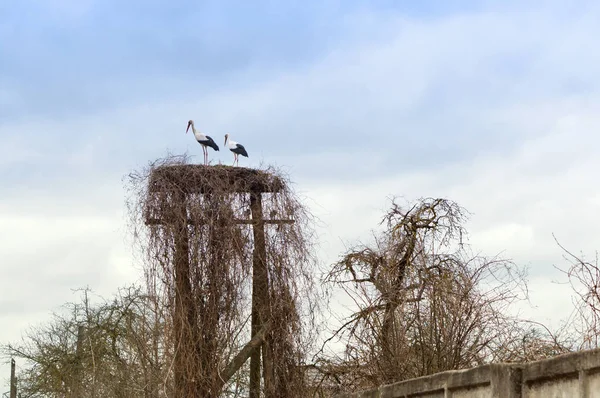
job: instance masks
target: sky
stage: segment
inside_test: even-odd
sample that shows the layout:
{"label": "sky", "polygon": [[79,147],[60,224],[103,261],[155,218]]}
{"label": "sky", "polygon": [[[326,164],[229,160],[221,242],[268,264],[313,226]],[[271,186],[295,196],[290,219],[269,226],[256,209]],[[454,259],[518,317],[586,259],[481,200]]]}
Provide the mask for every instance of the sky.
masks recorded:
{"label": "sky", "polygon": [[[571,293],[554,266],[567,266],[552,234],[568,249],[592,258],[599,244],[600,200],[597,172],[600,168],[600,59],[595,38],[600,35],[600,5],[591,1],[375,1],[224,1],[8,0],[0,3],[0,286],[0,343],[18,340],[26,328],[44,321],[65,302],[78,299],[74,290],[86,286],[108,297],[120,286],[142,281],[141,268],[134,260],[126,222],[124,176],[169,153],[189,153],[202,163],[202,149],[184,127],[193,118],[197,128],[222,143],[225,132],[245,146],[251,157],[240,159],[240,166],[276,165],[289,173],[296,189],[319,219],[320,259],[327,266],[349,245],[368,239],[395,195],[409,201],[428,196],[451,198],[473,214],[467,224],[473,249],[486,255],[501,255],[529,268],[530,305],[522,313],[554,327],[571,312]],[[222,147],[220,152],[209,152],[212,163],[231,163],[234,156]],[[10,368],[1,364],[0,381]]]}

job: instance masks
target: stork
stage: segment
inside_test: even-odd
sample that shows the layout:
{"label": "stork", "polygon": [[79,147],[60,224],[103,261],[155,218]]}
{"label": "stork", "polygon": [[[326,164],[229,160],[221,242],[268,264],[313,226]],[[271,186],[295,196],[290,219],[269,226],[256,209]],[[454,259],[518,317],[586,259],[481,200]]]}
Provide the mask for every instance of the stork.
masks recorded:
{"label": "stork", "polygon": [[247,157],[248,157],[248,154],[244,146],[236,142],[229,139],[229,134],[225,134],[225,140],[224,145],[227,146],[234,155],[234,161],[233,165],[239,164],[239,161],[238,156],[241,155]]}
{"label": "stork", "polygon": [[207,165],[208,163],[208,151],[207,147],[211,147],[216,151],[220,151],[218,146],[211,137],[204,134],[200,132],[195,129],[193,120],[189,120],[186,130],[186,135],[191,125],[191,127],[194,135],[197,141],[202,145],[204,156],[204,164]]}

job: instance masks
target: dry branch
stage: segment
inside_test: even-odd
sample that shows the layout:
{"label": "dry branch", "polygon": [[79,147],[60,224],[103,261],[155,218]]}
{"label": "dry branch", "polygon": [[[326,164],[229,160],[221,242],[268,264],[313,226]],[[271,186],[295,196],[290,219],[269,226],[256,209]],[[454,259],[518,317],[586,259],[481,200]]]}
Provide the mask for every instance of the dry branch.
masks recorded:
{"label": "dry branch", "polygon": [[253,352],[255,352],[264,342],[266,334],[269,329],[269,323],[266,323],[261,329],[240,351],[225,368],[221,373],[220,378],[222,382],[224,386],[244,364]]}

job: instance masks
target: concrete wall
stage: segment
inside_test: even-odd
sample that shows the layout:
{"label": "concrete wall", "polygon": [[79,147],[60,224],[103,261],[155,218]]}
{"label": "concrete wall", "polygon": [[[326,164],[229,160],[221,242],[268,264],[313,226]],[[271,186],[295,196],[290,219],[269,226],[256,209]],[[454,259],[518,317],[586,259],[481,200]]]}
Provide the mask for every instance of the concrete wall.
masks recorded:
{"label": "concrete wall", "polygon": [[544,360],[519,364],[493,364],[465,370],[449,371],[379,387],[381,388],[355,393],[338,395],[336,398],[486,398],[600,398],[600,349],[567,354]]}

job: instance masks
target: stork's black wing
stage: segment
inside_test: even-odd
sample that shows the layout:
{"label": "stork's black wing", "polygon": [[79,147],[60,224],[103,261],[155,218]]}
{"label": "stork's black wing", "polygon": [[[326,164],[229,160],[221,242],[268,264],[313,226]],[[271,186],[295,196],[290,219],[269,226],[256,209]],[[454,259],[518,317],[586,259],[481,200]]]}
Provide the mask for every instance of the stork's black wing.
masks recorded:
{"label": "stork's black wing", "polygon": [[231,151],[239,155],[241,155],[247,157],[248,157],[248,154],[244,146],[240,144],[237,144],[235,148],[231,149]]}
{"label": "stork's black wing", "polygon": [[207,139],[202,141],[199,140],[198,142],[204,145],[208,146],[212,148],[216,151],[219,151],[219,147],[218,146],[215,142],[210,136],[206,136]]}

